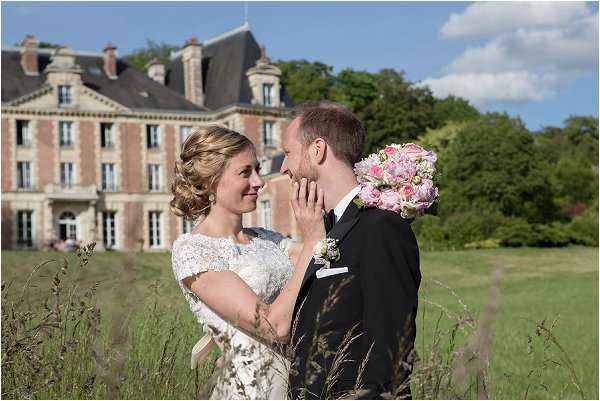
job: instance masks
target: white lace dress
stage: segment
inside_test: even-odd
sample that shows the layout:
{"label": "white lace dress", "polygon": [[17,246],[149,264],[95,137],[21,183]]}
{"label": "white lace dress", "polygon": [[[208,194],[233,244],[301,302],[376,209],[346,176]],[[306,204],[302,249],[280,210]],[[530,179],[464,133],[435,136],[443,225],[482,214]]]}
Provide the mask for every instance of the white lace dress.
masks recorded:
{"label": "white lace dress", "polygon": [[287,250],[291,241],[280,234],[260,228],[251,228],[257,236],[251,239],[250,244],[235,244],[232,239],[210,237],[199,234],[184,234],[175,241],[172,248],[172,266],[175,276],[191,309],[203,327],[204,333],[209,333],[222,350],[225,363],[223,372],[218,379],[212,394],[211,399],[285,399],[287,394],[288,365],[284,358],[266,346],[240,331],[225,321],[199,300],[197,296],[182,283],[183,279],[208,270],[219,271],[229,270],[235,272],[266,303],[271,303],[292,275],[293,265],[288,257]]}

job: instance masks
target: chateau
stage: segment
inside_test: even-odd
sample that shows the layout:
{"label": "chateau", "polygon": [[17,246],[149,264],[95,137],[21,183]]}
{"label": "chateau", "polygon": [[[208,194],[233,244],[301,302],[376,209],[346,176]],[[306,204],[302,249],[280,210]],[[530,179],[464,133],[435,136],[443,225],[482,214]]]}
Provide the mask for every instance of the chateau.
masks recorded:
{"label": "chateau", "polygon": [[288,198],[289,178],[278,173],[283,159],[280,148],[280,137],[289,122],[291,102],[280,82],[281,71],[271,64],[246,25],[203,42],[193,38],[187,40],[181,50],[172,54],[167,65],[156,59],[150,62],[142,72],[118,58],[116,48],[110,43],[99,53],[73,51],[69,48],[43,49],[35,37],[26,36],[19,47],[2,49],[1,126],[2,249],[43,249],[53,242],[69,239],[86,243],[95,240],[99,249],[133,250],[167,250],[178,236],[191,230],[193,223],[174,215],[169,209],[171,176],[182,143],[193,127],[209,124],[221,124],[245,134],[256,146],[266,187],[258,199],[257,210],[244,216],[244,225],[267,227],[293,237],[298,236]]}

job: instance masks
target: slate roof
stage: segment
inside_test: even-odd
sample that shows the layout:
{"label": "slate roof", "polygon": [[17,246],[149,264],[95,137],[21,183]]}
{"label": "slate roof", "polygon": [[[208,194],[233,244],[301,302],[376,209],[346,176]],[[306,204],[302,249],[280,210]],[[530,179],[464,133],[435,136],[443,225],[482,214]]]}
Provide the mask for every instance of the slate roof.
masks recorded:
{"label": "slate roof", "polygon": [[[84,85],[126,107],[132,109],[164,110],[194,112],[206,110],[189,101],[179,94],[172,91],[151,79],[144,72],[132,67],[120,60],[117,63],[117,71],[118,79],[114,80],[108,78],[103,69],[103,59],[101,55],[76,55],[75,63],[83,69],[82,78]],[[50,52],[38,51],[38,65],[40,72],[40,76],[28,76],[24,74],[20,61],[21,55],[19,50],[2,50],[1,64],[2,70],[1,87],[1,99],[3,103],[15,99],[39,89],[45,81],[43,70],[50,62]],[[142,92],[148,93],[148,97],[141,95]]]}
{"label": "slate roof", "polygon": [[[162,85],[149,78],[146,73],[131,66],[119,59],[117,63],[117,80],[108,79],[103,69],[103,59],[101,54],[76,53],[76,62],[83,70],[82,78],[84,85],[126,107],[135,110],[152,110],[198,112],[217,109],[235,104],[251,104],[252,94],[246,74],[247,70],[255,66],[260,56],[260,47],[246,24],[234,30],[204,42],[203,49],[203,85],[205,93],[205,107],[200,107],[185,99],[183,68],[180,54],[175,56],[166,66],[166,84]],[[19,48],[2,50],[1,65],[2,69],[1,90],[2,103],[10,101],[40,89],[46,79],[42,71],[49,64],[52,51],[48,49],[38,49],[39,76],[26,76],[20,64],[21,56]],[[287,107],[292,107],[293,103],[281,85],[280,97]],[[146,92],[149,96],[142,96],[140,92]]]}
{"label": "slate roof", "polygon": [[[206,41],[202,48],[203,86],[205,94],[204,105],[210,109],[218,109],[225,106],[238,103],[245,104],[251,104],[252,94],[246,73],[248,69],[254,67],[261,54],[260,48],[249,28],[245,25],[215,39]],[[180,55],[176,55],[166,67],[167,71],[166,78],[166,86],[180,94],[184,94],[184,87],[183,66]],[[281,84],[281,98],[288,107],[294,105]]]}

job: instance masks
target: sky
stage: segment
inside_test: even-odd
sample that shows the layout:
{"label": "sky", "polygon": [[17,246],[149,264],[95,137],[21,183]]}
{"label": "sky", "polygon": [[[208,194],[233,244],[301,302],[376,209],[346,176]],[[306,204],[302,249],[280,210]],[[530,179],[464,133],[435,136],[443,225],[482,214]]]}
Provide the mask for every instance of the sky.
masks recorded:
{"label": "sky", "polygon": [[453,94],[467,99],[481,111],[501,111],[522,119],[530,130],[537,130],[544,126],[559,126],[571,115],[598,115],[598,5],[592,2],[545,3],[487,2],[151,2],[3,2],[1,6],[1,42],[3,47],[19,44],[27,34],[34,34],[38,40],[69,46],[76,50],[100,52],[107,42],[113,42],[121,56],[146,45],[147,39],[181,46],[188,37],[206,40],[242,25],[246,18],[257,41],[266,47],[271,60],[303,59],[322,62],[333,67],[335,72],[348,68],[373,72],[389,67],[404,72],[406,79],[418,85],[427,85],[438,98]]}

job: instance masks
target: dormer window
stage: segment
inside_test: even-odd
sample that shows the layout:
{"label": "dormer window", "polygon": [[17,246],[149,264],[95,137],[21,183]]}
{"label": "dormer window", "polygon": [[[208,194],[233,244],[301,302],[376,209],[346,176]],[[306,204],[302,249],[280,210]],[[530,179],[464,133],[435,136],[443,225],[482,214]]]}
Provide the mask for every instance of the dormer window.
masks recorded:
{"label": "dormer window", "polygon": [[274,99],[273,92],[273,85],[271,84],[263,84],[263,104],[266,106],[272,106],[273,104],[273,97]]}
{"label": "dormer window", "polygon": [[72,97],[71,86],[69,85],[58,85],[58,102],[59,106],[71,106],[72,104]]}

